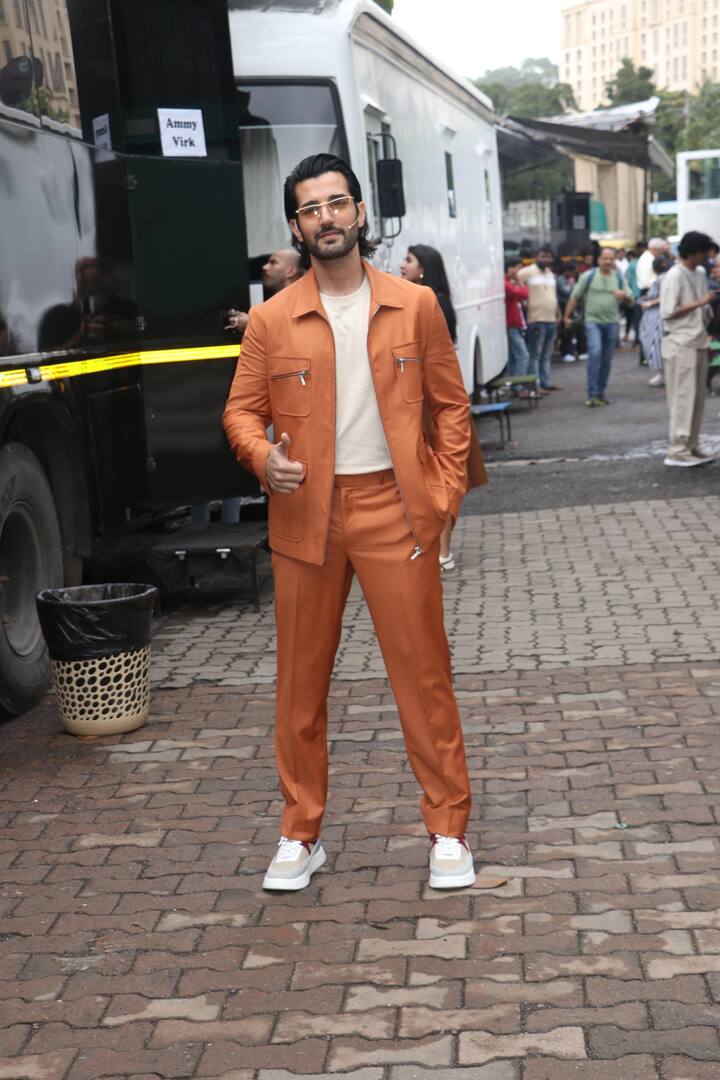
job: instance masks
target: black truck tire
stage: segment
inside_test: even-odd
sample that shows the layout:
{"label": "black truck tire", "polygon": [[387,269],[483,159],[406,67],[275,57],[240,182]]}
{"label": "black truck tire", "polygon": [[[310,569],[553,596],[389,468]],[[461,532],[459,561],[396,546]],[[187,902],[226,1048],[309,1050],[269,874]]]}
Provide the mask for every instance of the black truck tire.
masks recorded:
{"label": "black truck tire", "polygon": [[0,712],[10,715],[18,715],[32,706],[43,694],[49,683],[50,665],[35,606],[35,596],[40,589],[61,586],[63,582],[62,545],[53,495],[44,471],[35,455],[21,443],[11,443],[0,449]]}

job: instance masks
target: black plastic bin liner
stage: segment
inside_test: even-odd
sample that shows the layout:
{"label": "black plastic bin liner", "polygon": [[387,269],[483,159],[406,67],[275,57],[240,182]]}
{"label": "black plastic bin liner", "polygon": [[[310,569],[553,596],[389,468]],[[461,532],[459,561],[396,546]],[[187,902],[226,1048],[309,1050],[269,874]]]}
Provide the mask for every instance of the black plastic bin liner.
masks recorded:
{"label": "black plastic bin liner", "polygon": [[143,584],[116,583],[43,590],[36,596],[37,610],[42,630],[51,658],[60,661],[96,659],[143,648],[150,643],[152,614],[157,594],[156,587]]}

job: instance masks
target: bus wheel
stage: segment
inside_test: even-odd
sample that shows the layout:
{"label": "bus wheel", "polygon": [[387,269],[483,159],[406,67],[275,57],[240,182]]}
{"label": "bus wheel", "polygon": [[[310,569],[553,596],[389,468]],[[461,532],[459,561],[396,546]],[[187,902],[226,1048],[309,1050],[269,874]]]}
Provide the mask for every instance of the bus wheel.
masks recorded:
{"label": "bus wheel", "polygon": [[480,341],[477,338],[474,345],[473,360],[473,385],[472,404],[481,404],[481,390],[484,385],[483,373],[482,352]]}
{"label": "bus wheel", "polygon": [[31,451],[19,443],[11,443],[0,450],[0,711],[15,716],[30,707],[41,697],[49,682],[49,661],[36,612],[35,595],[42,588],[62,585],[63,571],[61,539],[52,491],[39,461]]}

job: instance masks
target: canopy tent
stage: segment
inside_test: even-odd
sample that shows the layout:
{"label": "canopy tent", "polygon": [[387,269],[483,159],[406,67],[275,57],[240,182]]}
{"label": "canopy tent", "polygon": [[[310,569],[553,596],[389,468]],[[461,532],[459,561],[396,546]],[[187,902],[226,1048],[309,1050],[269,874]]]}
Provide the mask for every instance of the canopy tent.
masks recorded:
{"label": "canopy tent", "polygon": [[559,153],[568,156],[585,156],[626,164],[644,169],[659,168],[671,177],[675,171],[673,161],[651,134],[650,129],[659,100],[655,97],[646,101],[588,113],[543,119],[508,117],[500,121],[497,127],[498,144],[501,161],[505,170],[514,171],[549,163]]}

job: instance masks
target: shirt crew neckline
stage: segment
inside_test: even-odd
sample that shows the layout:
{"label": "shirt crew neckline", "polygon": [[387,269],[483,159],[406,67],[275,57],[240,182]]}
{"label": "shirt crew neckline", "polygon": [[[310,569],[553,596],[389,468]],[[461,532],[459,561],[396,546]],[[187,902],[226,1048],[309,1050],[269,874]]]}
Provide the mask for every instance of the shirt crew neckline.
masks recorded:
{"label": "shirt crew neckline", "polygon": [[328,301],[331,303],[341,304],[345,302],[349,304],[358,298],[366,289],[369,285],[369,280],[366,274],[361,285],[351,293],[337,296],[320,292],[319,293],[321,299],[324,303]]}

